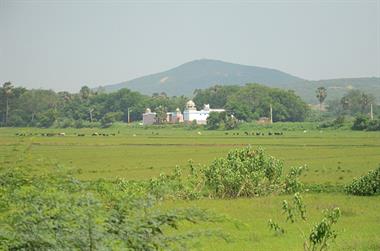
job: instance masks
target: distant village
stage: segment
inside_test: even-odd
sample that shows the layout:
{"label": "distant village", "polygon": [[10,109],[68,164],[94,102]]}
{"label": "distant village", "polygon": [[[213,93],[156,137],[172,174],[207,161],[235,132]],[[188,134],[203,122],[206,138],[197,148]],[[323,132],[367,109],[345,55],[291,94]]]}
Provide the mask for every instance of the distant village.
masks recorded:
{"label": "distant village", "polygon": [[[204,104],[203,109],[198,111],[195,104],[191,99],[186,104],[183,114],[178,107],[175,112],[166,112],[166,123],[172,124],[185,123],[191,123],[195,122],[199,125],[203,125],[207,124],[207,119],[211,112],[225,112],[225,109],[212,109],[209,104]],[[157,116],[157,112],[153,112],[148,107],[143,115],[143,125],[152,125],[158,123]],[[261,117],[256,123],[263,124],[269,124],[273,123],[272,120],[272,107],[270,107],[270,111],[271,117]]]}
{"label": "distant village", "polygon": [[[174,124],[177,123],[192,123],[194,120],[198,124],[203,125],[207,123],[207,119],[211,112],[224,112],[226,109],[211,109],[209,104],[204,104],[203,110],[197,110],[195,103],[190,99],[186,104],[183,114],[178,107],[175,112],[166,112],[166,122]],[[151,125],[157,123],[157,116],[156,112],[152,112],[148,107],[143,115],[143,125]]]}

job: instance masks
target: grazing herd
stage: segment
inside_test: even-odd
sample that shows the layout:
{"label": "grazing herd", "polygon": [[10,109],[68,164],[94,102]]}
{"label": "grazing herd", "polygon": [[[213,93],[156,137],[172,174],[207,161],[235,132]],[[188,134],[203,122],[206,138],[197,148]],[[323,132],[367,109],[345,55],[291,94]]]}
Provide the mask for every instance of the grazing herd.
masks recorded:
{"label": "grazing herd", "polygon": [[[263,136],[267,135],[270,136],[274,135],[277,136],[281,136],[285,134],[282,132],[267,132],[267,134],[263,132],[248,132],[246,131],[242,133],[238,132],[233,132],[232,135],[235,136],[240,136],[241,133],[241,135],[250,136]],[[225,132],[225,135],[230,135],[230,133],[229,132]]]}
{"label": "grazing herd", "polygon": [[17,133],[14,135],[19,136],[43,136],[47,137],[60,136],[65,136],[67,135],[63,132],[57,133],[50,133],[52,132],[46,133],[28,133],[22,132],[24,133]]}
{"label": "grazing herd", "polygon": [[[14,135],[19,136],[40,136],[47,137],[62,136],[66,136],[66,133],[62,132],[58,133],[27,133],[23,132],[21,133],[17,133]],[[95,132],[90,135],[92,136],[116,136],[116,133],[101,133]],[[73,134],[79,137],[83,137],[87,135],[83,133],[82,133],[75,133]],[[120,133],[119,131],[118,133]]]}
{"label": "grazing herd", "polygon": [[[283,132],[265,132],[267,133],[261,132],[249,132],[245,131],[243,132],[225,132],[225,135],[229,135],[238,136],[242,135],[243,136],[266,136],[264,135],[271,136],[280,136],[284,135]],[[14,135],[19,136],[40,136],[49,137],[58,136],[63,137],[61,136],[66,136],[66,133],[62,132],[58,133],[50,133],[52,132],[46,133],[27,133],[23,132],[19,133],[19,132]],[[116,136],[116,133],[106,133],[93,132],[93,133],[88,135],[95,136]],[[87,135],[83,133],[82,133],[75,133],[73,134],[79,137],[83,137]],[[159,133],[157,132],[151,132],[152,135],[159,135]],[[197,132],[198,136],[203,134],[201,132]],[[121,134],[119,130],[117,134]],[[137,135],[132,135],[135,136]]]}

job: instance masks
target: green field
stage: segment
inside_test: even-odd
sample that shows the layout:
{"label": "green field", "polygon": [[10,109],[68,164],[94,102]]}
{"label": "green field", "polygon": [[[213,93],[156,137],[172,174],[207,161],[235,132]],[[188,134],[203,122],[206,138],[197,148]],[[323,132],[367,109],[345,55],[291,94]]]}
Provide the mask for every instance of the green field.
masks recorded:
{"label": "green field", "polygon": [[[244,131],[224,132],[220,131],[186,130],[182,128],[166,128],[146,129],[123,126],[118,128],[101,129],[18,129],[0,128],[0,162],[11,165],[21,159],[41,173],[47,170],[45,162],[60,163],[69,168],[79,170],[78,175],[83,180],[100,178],[113,179],[118,177],[130,179],[145,179],[156,176],[161,172],[170,173],[176,165],[185,166],[190,158],[196,163],[209,164],[214,158],[225,155],[230,149],[247,145],[262,146],[272,155],[284,161],[285,168],[307,164],[308,169],[301,179],[308,184],[323,184],[333,186],[340,186],[378,166],[380,162],[380,133],[376,132],[330,131],[307,130],[285,131],[283,136],[269,136],[264,129],[265,136],[246,136]],[[290,226],[287,235],[277,237],[268,231],[267,222],[270,217],[281,221],[281,201],[287,196],[270,196],[262,198],[230,200],[164,201],[162,207],[180,207],[197,206],[227,215],[240,221],[240,228],[229,222],[208,227],[221,229],[233,237],[230,242],[218,240],[203,240],[198,248],[204,250],[302,250],[302,239],[296,226]],[[380,250],[380,213],[379,209],[380,197],[354,197],[339,193],[309,193],[304,195],[309,215],[309,222],[317,222],[323,209],[339,206],[343,213],[337,227],[339,235],[332,250]],[[65,136],[46,137],[38,134],[49,132],[65,132]],[[106,133],[115,133],[115,136],[91,136],[93,132]],[[85,137],[77,137],[77,133],[85,133]],[[21,132],[27,136],[15,136]]]}

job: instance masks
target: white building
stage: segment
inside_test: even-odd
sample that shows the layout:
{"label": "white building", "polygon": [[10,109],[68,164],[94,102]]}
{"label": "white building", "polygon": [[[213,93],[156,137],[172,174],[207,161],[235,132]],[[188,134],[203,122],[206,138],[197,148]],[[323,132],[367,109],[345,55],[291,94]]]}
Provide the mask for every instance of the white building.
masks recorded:
{"label": "white building", "polygon": [[178,107],[175,112],[168,112],[167,115],[167,120],[166,118],[167,123],[173,123],[171,124],[179,123],[183,123],[184,121],[183,115]]}
{"label": "white building", "polygon": [[156,123],[156,114],[155,112],[151,112],[151,111],[148,107],[145,112],[144,114],[143,112],[143,125],[151,125]]}
{"label": "white building", "polygon": [[195,103],[191,100],[186,103],[186,108],[183,115],[185,124],[186,123],[190,123],[195,120],[198,124],[206,124],[207,120],[208,117],[210,112],[223,112],[226,110],[222,109],[210,109],[210,108],[209,104],[205,104],[203,109],[199,111],[196,108]]}

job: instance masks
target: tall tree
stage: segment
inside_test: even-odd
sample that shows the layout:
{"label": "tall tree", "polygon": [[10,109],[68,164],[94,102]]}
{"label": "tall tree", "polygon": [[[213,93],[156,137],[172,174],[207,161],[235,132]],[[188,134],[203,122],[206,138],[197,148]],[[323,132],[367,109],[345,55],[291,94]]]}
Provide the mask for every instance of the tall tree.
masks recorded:
{"label": "tall tree", "polygon": [[87,100],[90,96],[91,92],[90,88],[87,86],[82,86],[80,90],[80,95],[83,100]]}
{"label": "tall tree", "polygon": [[6,126],[8,124],[9,110],[9,98],[11,97],[13,89],[13,86],[11,82],[5,82],[3,85],[3,90],[6,101],[5,104],[5,115],[4,122]]}
{"label": "tall tree", "polygon": [[366,109],[369,107],[370,103],[370,99],[369,95],[368,95],[364,93],[362,93],[360,100],[361,112],[364,113],[365,113]]}
{"label": "tall tree", "polygon": [[162,124],[166,122],[167,111],[165,107],[160,105],[161,106],[159,106],[155,109],[156,115],[156,120],[157,124]]}
{"label": "tall tree", "polygon": [[318,87],[316,91],[316,96],[319,102],[320,106],[320,112],[322,109],[322,105],[327,96],[327,89],[324,87]]}

